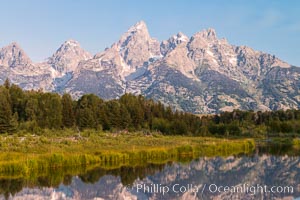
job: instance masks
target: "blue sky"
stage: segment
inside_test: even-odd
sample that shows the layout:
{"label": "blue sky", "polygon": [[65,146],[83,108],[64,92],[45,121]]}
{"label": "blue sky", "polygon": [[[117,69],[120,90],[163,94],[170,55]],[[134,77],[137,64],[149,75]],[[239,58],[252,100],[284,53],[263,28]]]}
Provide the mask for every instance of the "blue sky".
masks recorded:
{"label": "blue sky", "polygon": [[125,0],[43,0],[0,0],[1,11],[0,16],[1,20],[0,29],[0,48],[14,41],[20,44],[23,48],[34,61],[40,61],[51,55],[66,40],[71,38],[79,41],[84,48],[94,54],[101,51],[116,41],[127,29],[138,21],[143,20],[147,23],[150,34],[161,41],[180,31],[190,36],[203,29],[211,27],[216,29],[218,36],[227,38],[230,43],[237,45],[247,45],[257,50],[268,52],[292,64],[300,66],[300,1],[294,0],[287,1],[281,0],[253,0],[249,1],[243,0],[212,0],[208,1],[194,0],[151,0],[147,1]]}

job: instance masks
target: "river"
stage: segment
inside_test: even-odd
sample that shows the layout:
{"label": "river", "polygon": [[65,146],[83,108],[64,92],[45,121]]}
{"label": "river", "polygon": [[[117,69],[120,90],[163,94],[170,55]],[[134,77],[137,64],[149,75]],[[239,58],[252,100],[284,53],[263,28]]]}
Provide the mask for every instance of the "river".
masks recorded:
{"label": "river", "polygon": [[176,162],[170,162],[162,164],[149,164],[142,166],[125,166],[117,168],[107,169],[96,167],[85,172],[74,175],[64,174],[62,178],[60,173],[54,171],[50,175],[37,177],[33,177],[34,182],[17,178],[11,179],[0,179],[0,191],[2,199],[92,199],[96,200],[105,199],[127,200],[132,199],[183,199],[187,200],[200,199],[284,199],[286,200],[300,198],[300,162],[299,153],[284,147],[265,147],[258,148],[250,155],[237,155],[225,157],[200,157],[196,159],[182,163]]}

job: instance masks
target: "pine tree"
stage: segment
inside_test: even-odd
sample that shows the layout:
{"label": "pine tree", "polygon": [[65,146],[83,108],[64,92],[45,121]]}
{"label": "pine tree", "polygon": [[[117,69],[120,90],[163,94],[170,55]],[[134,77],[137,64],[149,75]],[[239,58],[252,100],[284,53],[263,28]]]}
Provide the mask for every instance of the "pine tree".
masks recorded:
{"label": "pine tree", "polygon": [[78,101],[76,111],[76,117],[77,125],[81,128],[79,129],[90,128],[96,128],[97,126],[97,122],[95,116],[96,113],[94,109],[96,109],[96,105],[92,105],[95,103],[93,95],[83,95]]}
{"label": "pine tree", "polygon": [[25,105],[25,120],[28,121],[35,121],[37,120],[38,108],[38,100],[37,95],[34,95],[30,94],[32,95],[27,95],[27,97]]}
{"label": "pine tree", "polygon": [[0,133],[10,132],[16,128],[12,126],[16,125],[12,123],[13,121],[12,109],[11,108],[10,97],[8,89],[5,87],[0,86]]}
{"label": "pine tree", "polygon": [[7,78],[4,83],[4,87],[7,89],[9,89],[11,85],[10,80]]}
{"label": "pine tree", "polygon": [[121,119],[120,108],[120,104],[115,100],[111,100],[113,101],[109,101],[106,103],[108,111],[108,115],[111,128],[119,128],[117,129],[121,128]]}
{"label": "pine tree", "polygon": [[102,103],[100,103],[98,108],[97,111],[97,117],[96,117],[97,119],[98,127],[101,127],[103,131],[104,130],[108,130],[110,129],[110,125],[107,112],[108,108],[107,110],[106,105],[103,101]]}
{"label": "pine tree", "polygon": [[121,105],[120,110],[121,126],[121,128],[126,129],[130,126],[131,122],[131,118],[129,113],[128,111],[124,105]]}
{"label": "pine tree", "polygon": [[62,97],[62,123],[64,127],[69,127],[67,128],[74,126],[75,122],[75,116],[73,106],[73,102],[71,96],[68,94],[64,94]]}
{"label": "pine tree", "polygon": [[25,115],[25,96],[23,90],[18,86],[14,84],[12,84],[9,89],[9,93],[10,93],[12,109],[13,113],[17,113],[18,115],[18,119],[24,121],[26,116]]}
{"label": "pine tree", "polygon": [[38,100],[39,106],[37,117],[37,121],[40,127],[44,128],[48,128],[53,129],[51,128],[57,129],[61,127],[62,125],[62,106],[60,97],[58,94],[46,93],[42,93]]}

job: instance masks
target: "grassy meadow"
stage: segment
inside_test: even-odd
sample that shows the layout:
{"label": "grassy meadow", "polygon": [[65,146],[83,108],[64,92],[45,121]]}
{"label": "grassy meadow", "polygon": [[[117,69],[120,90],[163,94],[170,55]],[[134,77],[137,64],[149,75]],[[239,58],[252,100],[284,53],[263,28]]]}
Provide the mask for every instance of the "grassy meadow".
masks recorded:
{"label": "grassy meadow", "polygon": [[255,144],[253,139],[226,139],[203,137],[173,136],[166,136],[156,133],[151,134],[123,132],[114,133],[98,132],[94,130],[86,130],[80,133],[75,133],[71,130],[59,131],[44,130],[42,134],[33,135],[20,132],[19,134],[9,135],[4,134],[0,136],[0,177],[30,177],[48,173],[52,169],[64,168],[65,170],[70,169],[71,171],[78,166],[85,169],[94,166],[99,166],[106,169],[118,168],[122,166],[139,166],[149,164],[163,164],[171,161],[182,162],[187,162],[200,156],[225,156],[243,154],[250,154],[255,149]]}

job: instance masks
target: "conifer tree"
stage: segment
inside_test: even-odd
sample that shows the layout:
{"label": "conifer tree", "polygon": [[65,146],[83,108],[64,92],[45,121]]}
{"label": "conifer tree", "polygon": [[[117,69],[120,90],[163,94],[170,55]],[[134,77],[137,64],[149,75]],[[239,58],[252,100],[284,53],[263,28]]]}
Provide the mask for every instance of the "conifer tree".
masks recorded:
{"label": "conifer tree", "polygon": [[120,114],[121,124],[121,128],[125,129],[129,127],[131,123],[131,118],[129,113],[125,106],[121,104],[120,109]]}
{"label": "conifer tree", "polygon": [[28,95],[27,93],[27,98],[25,104],[25,120],[28,121],[35,121],[37,120],[38,106],[38,100],[37,95],[31,95],[33,94]]}
{"label": "conifer tree", "polygon": [[4,87],[7,89],[9,89],[11,85],[10,80],[7,78],[4,83]]}
{"label": "conifer tree", "polygon": [[39,105],[38,110],[37,121],[40,127],[45,128],[51,128],[57,129],[61,127],[62,125],[62,108],[60,96],[58,94],[46,93],[42,93],[38,100]]}
{"label": "conifer tree", "polygon": [[75,122],[75,116],[73,106],[73,102],[71,96],[68,94],[64,94],[62,97],[62,123],[64,127],[68,127],[69,128],[73,126],[74,126]]}
{"label": "conifer tree", "polygon": [[25,96],[23,90],[18,86],[14,84],[12,84],[9,89],[10,96],[11,100],[12,112],[18,114],[18,119],[24,121],[26,116],[25,115]]}
{"label": "conifer tree", "polygon": [[96,128],[97,125],[95,117],[95,110],[92,109],[96,107],[93,104],[94,100],[93,102],[94,97],[91,96],[93,95],[83,95],[78,101],[76,111],[76,118],[77,124],[81,129],[88,128]]}
{"label": "conifer tree", "polygon": [[10,132],[16,128],[12,126],[16,124],[12,124],[13,118],[11,106],[10,99],[10,97],[8,89],[5,87],[0,86],[0,133]]}

